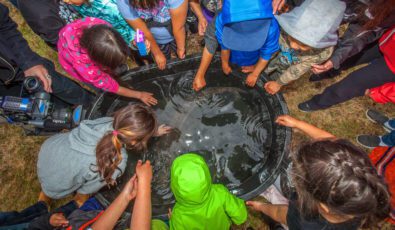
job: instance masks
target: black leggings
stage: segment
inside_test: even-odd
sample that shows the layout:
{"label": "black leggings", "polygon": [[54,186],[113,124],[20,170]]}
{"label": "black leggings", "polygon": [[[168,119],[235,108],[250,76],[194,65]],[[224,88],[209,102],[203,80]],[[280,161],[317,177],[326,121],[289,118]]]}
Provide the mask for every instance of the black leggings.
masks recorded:
{"label": "black leggings", "polygon": [[372,61],[369,65],[358,70],[352,73],[342,80],[326,88],[323,93],[315,96],[308,101],[309,104],[312,109],[324,109],[329,107],[349,100],[355,97],[363,96],[366,90],[371,88],[380,86],[386,83],[395,82],[395,75],[388,67],[383,57],[381,57]]}

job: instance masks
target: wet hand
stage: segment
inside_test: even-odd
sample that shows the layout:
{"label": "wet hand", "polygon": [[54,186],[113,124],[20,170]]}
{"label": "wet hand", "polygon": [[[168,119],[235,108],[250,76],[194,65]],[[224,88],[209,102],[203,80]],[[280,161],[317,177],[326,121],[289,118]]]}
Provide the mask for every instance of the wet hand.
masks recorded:
{"label": "wet hand", "polygon": [[259,75],[253,74],[255,73],[250,73],[247,77],[246,81],[246,85],[250,87],[254,87],[255,86],[258,79]]}
{"label": "wet hand", "polygon": [[159,137],[160,136],[170,133],[172,131],[172,127],[168,126],[164,124],[163,124],[159,126],[157,132],[156,130],[155,136]]}
{"label": "wet hand", "polygon": [[137,193],[138,187],[137,175],[135,174],[126,184],[123,190],[122,190],[121,194],[127,201],[131,201],[132,200],[136,197]]}
{"label": "wet hand", "polygon": [[154,55],[154,58],[157,65],[160,70],[161,70],[165,69],[166,65],[166,60],[167,62],[166,58],[162,52],[160,51],[159,53]]}
{"label": "wet hand", "polygon": [[26,77],[30,76],[34,76],[36,77],[43,83],[43,87],[46,92],[51,93],[52,93],[52,87],[51,89],[52,80],[51,76],[48,74],[48,70],[42,65],[36,65],[24,71],[25,78]]}
{"label": "wet hand", "polygon": [[144,92],[139,92],[139,96],[138,99],[142,101],[145,104],[149,106],[154,105],[158,104],[157,103],[157,100],[154,98],[152,93]]}
{"label": "wet hand", "polygon": [[200,90],[204,87],[206,86],[206,82],[204,76],[203,77],[195,76],[193,83],[193,88],[195,91],[199,91]]}
{"label": "wet hand", "polygon": [[263,202],[253,201],[246,201],[246,205],[256,211],[262,211],[262,208],[265,204]]}
{"label": "wet hand", "polygon": [[136,168],[136,173],[139,185],[141,183],[145,185],[150,184],[152,179],[152,167],[150,161],[148,160],[143,164],[141,160],[140,159],[137,163]]}
{"label": "wet hand", "polygon": [[292,128],[294,128],[298,126],[299,120],[291,116],[287,115],[282,115],[278,116],[275,122],[280,125]]}
{"label": "wet hand", "polygon": [[228,63],[222,63],[222,69],[225,74],[225,75],[229,75],[232,71],[232,70]]}
{"label": "wet hand", "polygon": [[268,82],[264,84],[264,87],[266,91],[270,94],[275,94],[280,91],[280,90],[282,86],[275,81],[268,81]]}
{"label": "wet hand", "polygon": [[51,215],[49,221],[50,225],[56,228],[65,227],[67,227],[69,224],[69,222],[65,217],[63,213],[55,213]]}
{"label": "wet hand", "polygon": [[328,71],[334,67],[333,62],[330,60],[327,61],[323,64],[319,65],[317,64],[313,64],[311,69],[314,74],[318,74]]}

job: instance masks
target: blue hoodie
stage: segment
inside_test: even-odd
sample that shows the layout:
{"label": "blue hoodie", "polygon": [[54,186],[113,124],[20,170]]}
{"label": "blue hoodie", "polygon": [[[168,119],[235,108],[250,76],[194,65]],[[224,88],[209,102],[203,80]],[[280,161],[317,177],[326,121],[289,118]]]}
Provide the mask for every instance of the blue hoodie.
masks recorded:
{"label": "blue hoodie", "polygon": [[262,48],[256,51],[249,52],[232,50],[231,53],[231,62],[239,65],[240,66],[245,66],[254,65],[260,57],[265,60],[269,61],[273,54],[279,50],[279,41],[280,31],[279,26],[272,12],[272,1],[264,0],[250,0],[246,1],[234,0],[224,0],[222,10],[216,19],[216,36],[219,43],[223,49],[229,49],[222,44],[222,32],[225,25],[229,23],[267,18],[272,20],[266,40]]}

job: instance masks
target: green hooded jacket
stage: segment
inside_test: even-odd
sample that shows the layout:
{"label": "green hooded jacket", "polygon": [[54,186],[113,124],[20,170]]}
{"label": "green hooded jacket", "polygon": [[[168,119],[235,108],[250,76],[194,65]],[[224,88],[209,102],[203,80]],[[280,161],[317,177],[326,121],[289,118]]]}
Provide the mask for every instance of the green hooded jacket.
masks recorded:
{"label": "green hooded jacket", "polygon": [[171,168],[171,189],[176,199],[176,203],[173,209],[170,219],[170,229],[179,230],[187,229],[190,230],[200,229],[221,230],[228,230],[233,222],[238,225],[244,223],[247,218],[247,210],[244,201],[231,194],[226,187],[220,184],[212,184],[210,172],[206,163],[202,157],[193,153],[189,153],[180,156],[175,159]]}

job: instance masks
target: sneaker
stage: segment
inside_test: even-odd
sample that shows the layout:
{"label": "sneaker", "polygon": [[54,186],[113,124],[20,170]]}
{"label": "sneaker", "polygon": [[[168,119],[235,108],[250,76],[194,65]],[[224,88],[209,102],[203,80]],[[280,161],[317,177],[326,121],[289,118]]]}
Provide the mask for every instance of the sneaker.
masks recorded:
{"label": "sneaker", "polygon": [[298,109],[303,112],[312,112],[320,109],[315,109],[311,108],[311,106],[308,101],[306,102],[301,103],[298,105]]}
{"label": "sneaker", "polygon": [[373,148],[380,146],[387,146],[384,142],[383,144],[381,137],[376,135],[358,135],[356,139],[357,142],[364,147],[372,149]]}
{"label": "sneaker", "polygon": [[366,112],[366,116],[369,120],[382,126],[388,132],[395,129],[388,124],[389,118],[378,111],[372,109],[368,109]]}

